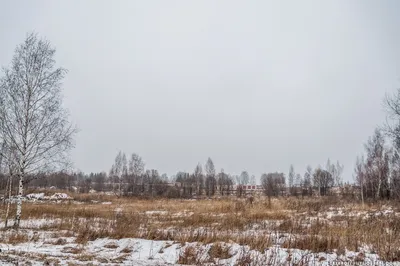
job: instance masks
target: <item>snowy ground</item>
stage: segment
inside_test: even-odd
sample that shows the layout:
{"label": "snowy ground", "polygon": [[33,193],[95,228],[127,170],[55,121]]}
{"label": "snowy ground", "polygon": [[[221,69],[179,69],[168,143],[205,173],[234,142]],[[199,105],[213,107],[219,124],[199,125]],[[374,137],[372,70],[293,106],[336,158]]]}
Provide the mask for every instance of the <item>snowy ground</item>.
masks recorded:
{"label": "snowy ground", "polygon": [[90,263],[93,265],[177,265],[180,253],[182,257],[186,248],[193,246],[198,252],[194,253],[196,257],[194,261],[200,264],[219,265],[235,265],[249,256],[252,265],[289,265],[289,261],[295,264],[302,262],[302,265],[330,265],[333,261],[342,262],[354,262],[363,260],[363,265],[375,265],[379,263],[375,255],[348,252],[343,256],[338,257],[336,254],[328,254],[324,253],[314,254],[307,253],[306,251],[292,250],[289,251],[278,247],[271,247],[265,254],[255,251],[249,251],[248,248],[233,244],[228,245],[231,257],[227,259],[213,258],[207,258],[207,251],[212,245],[203,245],[195,243],[186,244],[183,247],[179,244],[167,241],[155,241],[139,239],[122,239],[118,240],[106,239],[99,239],[95,241],[91,241],[84,245],[78,245],[73,243],[73,238],[59,238],[53,240],[23,243],[16,245],[2,245],[2,251],[0,257],[1,265],[12,265],[31,262],[34,265],[42,265],[46,263],[56,265],[67,265],[71,264],[80,265],[86,265]]}
{"label": "snowy ground", "polygon": [[[213,225],[177,227],[186,217],[201,217],[193,206],[200,203],[193,201],[186,203],[180,201],[171,203],[182,204],[185,208],[173,208],[174,204],[159,203],[162,207],[152,203],[148,203],[150,207],[137,212],[135,215],[142,215],[146,221],[164,232],[163,239],[178,239],[166,237],[166,233],[177,234],[184,237],[188,235],[217,234],[227,241],[213,243],[162,241],[134,238],[114,239],[96,236],[94,241],[83,241],[78,239],[79,228],[89,225],[93,228],[99,228],[112,221],[97,216],[90,218],[72,215],[67,223],[63,218],[46,216],[39,207],[40,218],[23,219],[19,230],[3,230],[3,222],[0,226],[0,265],[150,265],[226,265],[235,266],[294,265],[400,265],[400,262],[383,262],[369,245],[360,245],[357,251],[344,250],[318,253],[305,250],[283,248],[286,242],[305,237],[301,232],[276,231],[279,226],[290,221],[299,221],[300,227],[308,228],[315,222],[336,225],[347,221],[341,217],[359,217],[364,220],[373,217],[399,217],[400,213],[387,206],[376,209],[363,210],[340,207],[333,207],[320,212],[306,212],[279,210],[275,218],[268,220],[260,219],[246,225],[245,229],[225,228],[215,231],[220,224],[217,222],[228,216],[230,211],[206,213],[208,217],[212,217]],[[115,204],[109,201],[77,202],[64,193],[56,193],[48,197],[41,193],[26,195],[25,201],[33,206],[48,206],[69,206],[73,212],[82,208],[99,211],[105,209],[113,214],[111,219],[118,219],[118,215],[127,212],[127,205]],[[246,245],[240,245],[228,239],[240,239],[240,236],[247,236],[246,240],[260,238],[268,244],[267,248],[252,249]],[[139,227],[129,227],[134,231],[143,230],[143,223]],[[158,235],[154,235],[149,237],[156,240]],[[66,229],[60,225],[68,225]],[[268,236],[271,241],[265,241]]]}
{"label": "snowy ground", "polygon": [[[11,236],[22,235],[27,236],[26,241],[14,244],[0,244],[1,251],[0,256],[1,265],[135,265],[182,265],[178,262],[196,265],[253,265],[257,266],[266,265],[333,265],[333,263],[351,263],[361,265],[400,265],[400,263],[385,264],[378,259],[377,255],[364,252],[355,252],[347,251],[339,256],[335,253],[313,253],[302,250],[281,248],[277,245],[272,246],[262,253],[234,243],[203,244],[199,243],[178,243],[171,241],[156,241],[132,238],[114,239],[102,238],[82,244],[77,244],[74,237],[59,237],[67,232],[39,231],[32,229],[20,229],[17,233],[14,229],[2,232]],[[210,249],[214,245],[220,245],[226,253],[223,257],[217,257],[223,253],[211,255]],[[43,224],[43,220],[24,222],[23,227],[36,227]]]}
{"label": "snowy ground", "polygon": [[67,238],[63,237],[54,239],[48,236],[47,240],[32,241],[14,245],[1,245],[2,251],[0,255],[1,265],[5,265],[28,264],[29,262],[33,265],[88,265],[89,263],[93,265],[174,265],[179,255],[179,250],[178,245],[165,241],[154,241],[139,239],[122,239],[118,240],[106,239],[99,239],[95,241],[91,241],[84,245],[74,244],[74,238]]}

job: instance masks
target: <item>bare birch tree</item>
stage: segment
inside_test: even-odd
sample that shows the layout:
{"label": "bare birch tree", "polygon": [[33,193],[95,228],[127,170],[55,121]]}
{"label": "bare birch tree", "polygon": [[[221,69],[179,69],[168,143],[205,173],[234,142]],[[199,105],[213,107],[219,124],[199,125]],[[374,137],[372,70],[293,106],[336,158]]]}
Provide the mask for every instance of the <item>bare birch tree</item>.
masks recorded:
{"label": "bare birch tree", "polygon": [[294,193],[294,183],[295,175],[294,166],[292,165],[290,165],[289,173],[288,178],[289,191],[290,195],[293,195]]}
{"label": "bare birch tree", "polygon": [[357,157],[356,163],[354,171],[355,176],[355,180],[360,187],[360,193],[362,205],[364,206],[364,196],[365,174],[364,161],[364,157]]}
{"label": "bare birch tree", "polygon": [[[3,68],[0,80],[0,138],[5,144],[6,149],[15,148],[18,169],[16,174],[19,182],[18,199],[14,226],[19,227],[22,208],[22,198],[27,175],[39,172],[47,172],[65,168],[68,161],[68,153],[73,146],[73,137],[77,130],[69,121],[68,111],[62,107],[61,83],[67,71],[63,68],[56,68],[54,57],[56,51],[47,40],[38,38],[35,32],[27,35],[25,41],[16,48],[11,64],[8,68]],[[9,160],[7,152],[1,152],[0,156]]]}
{"label": "bare birch tree", "polygon": [[122,195],[122,190],[125,190],[122,187],[123,182],[126,181],[128,174],[128,170],[127,159],[125,153],[123,153],[122,160],[122,169],[121,176],[119,180],[119,188],[120,198]]}
{"label": "bare birch tree", "polygon": [[342,175],[344,167],[342,163],[341,165],[338,160],[335,167],[334,180],[335,178],[335,185],[338,186],[342,186]]}
{"label": "bare birch tree", "polygon": [[[115,158],[114,163],[111,168],[110,173],[111,180],[113,188],[113,193],[119,196],[123,195],[122,194],[121,189],[122,179],[124,164],[123,158],[125,157],[125,165],[126,163],[126,159],[125,154],[122,153],[122,151],[119,151],[119,152]],[[118,195],[115,191],[115,185],[116,181],[118,184]]]}
{"label": "bare birch tree", "polygon": [[128,176],[127,181],[129,185],[128,190],[128,192],[132,194],[133,195],[138,194],[140,190],[143,186],[143,176],[145,165],[144,161],[143,161],[142,157],[135,153],[132,153],[129,159],[128,164]]}
{"label": "bare birch tree", "polygon": [[306,171],[304,175],[303,181],[303,185],[302,194],[303,194],[307,195],[312,196],[312,184],[311,180],[312,180],[313,173],[312,169],[310,165],[308,165],[306,169]]}
{"label": "bare birch tree", "polygon": [[392,138],[395,143],[395,146],[400,147],[400,89],[396,89],[398,90],[395,93],[391,94],[387,94],[383,102],[383,104],[386,110],[387,115],[387,119],[385,125],[385,132]]}
{"label": "bare birch tree", "polygon": [[318,187],[319,191],[319,196],[325,196],[327,195],[329,190],[334,184],[334,180],[331,173],[329,171],[321,169],[319,166],[314,172],[313,175],[313,179],[314,185]]}
{"label": "bare birch tree", "polygon": [[241,176],[240,174],[241,184],[246,185],[250,184],[249,183],[249,175],[247,171],[242,171]]}
{"label": "bare birch tree", "polygon": [[199,162],[198,165],[195,167],[193,176],[194,176],[195,181],[196,185],[196,194],[200,196],[201,195],[202,195],[204,187],[204,177],[203,173],[202,166]]}
{"label": "bare birch tree", "polygon": [[384,197],[388,197],[389,187],[389,176],[390,150],[387,149],[384,136],[379,129],[376,129],[373,136],[369,138],[368,142],[365,145],[366,154],[366,158],[364,167],[365,169],[364,180],[365,192],[366,196],[378,200]]}
{"label": "bare birch tree", "polygon": [[205,183],[206,193],[207,196],[212,196],[215,194],[216,186],[216,179],[215,177],[216,173],[214,164],[210,157],[208,159],[205,165],[206,177]]}

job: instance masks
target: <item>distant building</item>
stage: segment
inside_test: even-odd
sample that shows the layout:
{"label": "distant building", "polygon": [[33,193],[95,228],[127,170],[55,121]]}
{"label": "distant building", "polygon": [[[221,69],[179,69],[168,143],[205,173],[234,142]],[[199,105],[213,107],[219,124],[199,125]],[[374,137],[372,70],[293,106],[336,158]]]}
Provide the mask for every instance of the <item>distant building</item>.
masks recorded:
{"label": "distant building", "polygon": [[233,192],[237,192],[238,190],[242,189],[244,195],[251,194],[262,194],[263,192],[263,187],[260,185],[233,185]]}

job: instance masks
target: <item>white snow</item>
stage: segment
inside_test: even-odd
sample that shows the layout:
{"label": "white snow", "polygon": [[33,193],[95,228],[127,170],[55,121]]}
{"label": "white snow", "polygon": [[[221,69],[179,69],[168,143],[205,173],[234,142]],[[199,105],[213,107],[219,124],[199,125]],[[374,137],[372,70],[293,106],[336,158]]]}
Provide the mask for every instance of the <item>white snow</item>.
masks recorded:
{"label": "white snow", "polygon": [[56,193],[51,196],[50,197],[51,200],[55,200],[68,199],[73,199],[70,196],[65,193]]}
{"label": "white snow", "polygon": [[168,211],[156,210],[154,211],[146,211],[145,214],[148,215],[167,215],[168,213]]}
{"label": "white snow", "polygon": [[[60,265],[72,264],[77,265],[83,264],[88,260],[94,265],[176,265],[180,255],[184,255],[186,249],[192,247],[199,263],[203,265],[234,265],[247,256],[251,261],[251,265],[289,265],[288,262],[300,265],[331,265],[333,261],[353,262],[360,253],[348,251],[343,255],[339,256],[334,253],[312,253],[307,251],[294,249],[288,250],[275,245],[269,248],[263,253],[235,243],[222,243],[229,251],[230,258],[225,259],[215,258],[210,258],[208,252],[213,244],[190,243],[180,244],[169,241],[156,241],[132,238],[115,239],[103,238],[91,241],[84,245],[76,244],[73,237],[64,237],[52,238],[50,233],[42,232],[38,241],[34,241],[13,245],[0,244],[1,252],[0,261],[2,265],[13,265],[17,262],[31,261],[33,265],[43,265],[43,260],[56,261]],[[365,265],[376,265],[383,264],[375,254],[362,253]],[[390,265],[400,265],[396,262]],[[32,236],[35,232],[30,232]]]}
{"label": "white snow", "polygon": [[29,200],[43,200],[45,196],[45,194],[43,193],[33,193],[26,195],[26,198]]}

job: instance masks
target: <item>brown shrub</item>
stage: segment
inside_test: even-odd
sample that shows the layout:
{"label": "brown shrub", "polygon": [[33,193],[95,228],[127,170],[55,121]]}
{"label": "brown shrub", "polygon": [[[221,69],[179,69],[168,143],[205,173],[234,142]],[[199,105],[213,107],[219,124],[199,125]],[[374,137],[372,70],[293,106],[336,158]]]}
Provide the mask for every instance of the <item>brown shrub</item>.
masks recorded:
{"label": "brown shrub", "polygon": [[215,242],[217,243],[212,244],[208,252],[209,257],[212,259],[216,258],[223,259],[227,259],[231,257],[232,256],[230,253],[230,247],[220,242]]}
{"label": "brown shrub", "polygon": [[65,245],[67,243],[66,239],[62,238],[58,238],[54,243],[56,245]]}
{"label": "brown shrub", "polygon": [[13,232],[8,236],[7,243],[10,244],[11,244],[15,245],[16,244],[28,242],[29,238],[27,234],[25,234],[22,232]]}
{"label": "brown shrub", "polygon": [[201,265],[201,256],[199,246],[189,245],[183,248],[179,254],[178,263],[177,261],[178,264],[189,265]]}
{"label": "brown shrub", "polygon": [[251,266],[253,262],[253,259],[251,258],[251,254],[244,249],[243,248],[240,252],[239,258],[236,261],[234,265],[235,266]]}
{"label": "brown shrub", "polygon": [[119,247],[116,243],[112,242],[109,243],[107,243],[107,244],[103,246],[106,248],[113,249],[117,249]]}
{"label": "brown shrub", "polygon": [[131,253],[132,252],[132,248],[130,247],[126,247],[119,252],[121,253]]}
{"label": "brown shrub", "polygon": [[313,252],[331,252],[336,249],[340,248],[339,238],[331,236],[305,235],[307,236],[293,237],[289,237],[282,245],[282,247],[287,248],[294,248],[304,250],[309,250]]}

